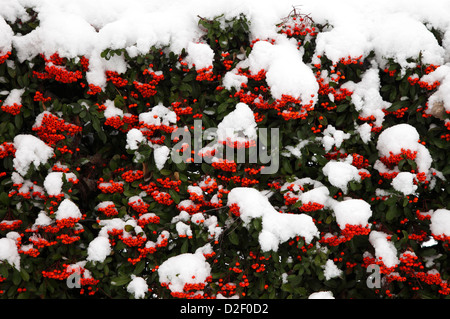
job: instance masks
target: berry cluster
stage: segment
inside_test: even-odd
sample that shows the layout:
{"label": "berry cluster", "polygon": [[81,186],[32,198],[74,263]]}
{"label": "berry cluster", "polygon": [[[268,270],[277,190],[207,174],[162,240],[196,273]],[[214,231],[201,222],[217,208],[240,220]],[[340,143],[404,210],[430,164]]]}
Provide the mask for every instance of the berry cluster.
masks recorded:
{"label": "berry cluster", "polygon": [[1,110],[12,115],[16,115],[20,114],[21,108],[24,106],[21,104],[14,103],[11,105],[3,105],[1,106]]}
{"label": "berry cluster", "polygon": [[66,136],[73,136],[78,133],[82,132],[82,127],[69,123],[65,122],[62,118],[57,117],[49,112],[44,112],[41,116],[41,120],[34,125],[32,129],[39,137],[41,139],[49,145],[54,146],[60,141],[66,139]]}

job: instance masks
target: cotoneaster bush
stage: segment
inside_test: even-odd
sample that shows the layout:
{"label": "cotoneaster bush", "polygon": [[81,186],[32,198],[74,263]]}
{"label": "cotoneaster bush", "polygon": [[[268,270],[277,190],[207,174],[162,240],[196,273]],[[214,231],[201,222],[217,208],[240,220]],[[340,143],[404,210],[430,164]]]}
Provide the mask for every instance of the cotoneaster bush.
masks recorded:
{"label": "cotoneaster bush", "polygon": [[[0,124],[1,190],[0,201],[0,295],[4,298],[203,298],[233,297],[246,298],[306,298],[315,292],[328,291],[336,298],[446,298],[449,294],[449,221],[450,210],[449,115],[441,103],[427,104],[429,98],[441,85],[432,79],[439,65],[423,65],[420,55],[408,61],[415,67],[403,68],[393,60],[386,59],[384,67],[376,63],[373,52],[366,56],[350,56],[336,62],[316,53],[316,37],[333,26],[316,24],[309,16],[293,11],[276,27],[280,35],[302,53],[303,63],[312,69],[318,94],[307,97],[274,96],[266,68],[257,69],[243,63],[248,57],[273,46],[279,39],[251,39],[248,19],[243,15],[227,21],[222,15],[210,20],[199,16],[198,25],[203,34],[196,45],[177,55],[167,47],[154,47],[145,55],[130,56],[125,49],[104,50],[100,56],[106,60],[122,57],[128,68],[122,73],[106,70],[107,86],[101,89],[86,80],[90,60],[85,57],[67,58],[56,52],[20,62],[14,48],[0,56],[1,101]],[[176,130],[194,133],[194,120],[201,120],[202,131],[217,127],[230,114],[247,114],[250,109],[256,128],[279,128],[278,170],[270,174],[261,174],[265,164],[214,158],[216,149],[202,149],[198,155],[188,146],[195,142],[171,137]],[[257,149],[256,139],[218,141],[222,146],[245,151],[247,155]],[[368,265],[379,265],[382,279],[380,288],[367,287]],[[12,29],[25,35],[40,24],[35,17],[24,24],[20,20],[10,24]],[[201,49],[213,63],[199,66],[189,53]],[[189,155],[185,162],[175,163],[168,153],[178,147]],[[78,271],[79,286],[69,287],[66,280]],[[300,215],[304,217],[306,228],[296,224]],[[224,77],[233,70],[234,85]],[[380,89],[367,94],[366,85]],[[244,113],[234,113],[240,104]],[[439,41],[441,36],[436,30],[432,31]],[[203,157],[201,164],[193,156]],[[262,191],[258,196],[250,189]]]}

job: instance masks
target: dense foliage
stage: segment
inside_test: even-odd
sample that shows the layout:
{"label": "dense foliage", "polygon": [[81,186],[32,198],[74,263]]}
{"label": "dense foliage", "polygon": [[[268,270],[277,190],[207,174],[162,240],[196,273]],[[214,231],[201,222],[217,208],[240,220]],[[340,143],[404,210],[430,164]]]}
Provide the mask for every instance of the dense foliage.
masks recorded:
{"label": "dense foliage", "polygon": [[[449,294],[449,238],[430,231],[430,214],[439,209],[450,209],[450,187],[446,180],[450,177],[449,115],[440,105],[440,112],[429,113],[428,97],[439,87],[439,83],[426,83],[420,80],[439,66],[421,64],[421,56],[411,61],[416,67],[403,69],[392,59],[376,72],[380,82],[379,95],[390,105],[383,111],[382,124],[373,115],[365,117],[355,104],[348,82],[360,83],[368,70],[373,70],[374,54],[363,57],[349,57],[334,63],[325,56],[316,56],[316,36],[333,26],[316,24],[309,16],[294,12],[277,26],[279,33],[297,42],[304,62],[315,74],[319,88],[315,103],[285,95],[280,99],[274,98],[266,81],[266,69],[254,74],[248,69],[235,70],[247,81],[239,89],[223,86],[224,75],[250,55],[255,44],[261,41],[276,43],[271,39],[251,39],[247,17],[239,16],[229,21],[220,16],[212,20],[199,17],[199,28],[204,32],[200,42],[208,44],[214,52],[213,65],[204,69],[188,64],[187,53],[176,54],[167,47],[154,47],[147,55],[130,56],[125,49],[104,50],[102,59],[124,58],[128,67],[125,73],[106,71],[107,85],[103,88],[88,83],[89,60],[82,56],[75,59],[43,54],[26,61],[19,61],[14,48],[0,57],[1,100],[0,125],[0,237],[14,239],[20,258],[20,268],[8,259],[0,263],[0,295],[4,298],[76,298],[83,296],[97,298],[134,298],[127,288],[134,276],[143,278],[148,286],[145,298],[213,298],[219,295],[255,298],[306,298],[315,291],[331,291],[335,298],[446,298]],[[170,157],[159,168],[154,155],[159,146],[175,147],[179,140],[170,138],[177,127],[194,133],[194,120],[202,120],[202,129],[215,128],[242,101],[253,111],[258,128],[279,128],[279,169],[274,174],[260,174],[263,163],[213,162],[190,160],[175,164]],[[228,193],[237,186],[270,191],[269,202],[283,214],[305,214],[311,216],[321,236],[308,242],[299,235],[281,243],[276,251],[262,251],[258,240],[262,227],[261,217],[245,225],[240,217],[240,206],[227,203]],[[169,283],[159,278],[158,267],[171,257],[195,252],[201,248],[212,273],[203,282],[186,284],[182,292],[169,291]],[[377,148],[378,137],[386,129],[405,122],[415,128],[433,160],[429,172],[420,172],[413,150],[384,157]],[[323,203],[300,201],[301,195],[319,186],[326,186],[329,197],[338,202],[348,199],[361,199],[369,203],[372,214],[367,225],[338,225],[333,208]],[[22,135],[34,135],[54,151],[47,161],[31,163],[26,172],[17,172],[18,138]],[[390,268],[377,258],[368,236],[373,230],[385,234],[398,253],[399,263]],[[356,169],[358,175],[342,188],[331,182],[323,170],[327,163],[345,161]],[[88,255],[90,243],[98,239],[102,228],[112,250],[102,262]],[[407,196],[393,188],[392,180],[400,172],[411,172],[414,177],[415,192]],[[381,288],[369,288],[366,281],[370,264],[380,264],[382,280]],[[323,138],[335,129],[346,133],[343,142],[326,147]],[[26,34],[38,26],[39,21],[32,19],[26,23],[10,23],[14,31]],[[140,131],[149,143],[141,143],[131,150],[127,136],[132,129]],[[57,218],[60,208],[72,204],[82,213],[78,218]],[[68,287],[66,279],[74,272],[76,262],[81,270],[80,288]],[[338,277],[326,278],[323,267],[330,259],[342,272]],[[4,101],[13,90],[21,90],[21,104],[7,105]],[[364,141],[358,128],[370,124],[369,139]],[[142,120],[143,112],[161,121],[154,125]],[[168,111],[176,113],[176,123],[163,120]],[[59,192],[49,185],[51,177],[61,181]],[[380,160],[392,173],[386,173],[374,167]],[[226,147],[252,149],[254,145],[225,144]],[[436,241],[434,245],[422,245],[431,239]],[[157,105],[164,105],[163,113],[157,110]],[[38,216],[47,222],[37,223]],[[433,30],[439,42],[441,35]],[[298,153],[288,151],[297,147]],[[214,154],[202,153],[205,158]]]}

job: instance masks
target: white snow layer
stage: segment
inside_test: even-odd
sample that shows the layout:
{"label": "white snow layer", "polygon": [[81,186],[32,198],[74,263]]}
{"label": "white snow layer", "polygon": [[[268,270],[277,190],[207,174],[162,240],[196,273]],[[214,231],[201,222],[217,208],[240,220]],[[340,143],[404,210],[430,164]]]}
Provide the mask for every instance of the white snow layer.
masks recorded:
{"label": "white snow layer", "polygon": [[432,213],[430,221],[431,221],[430,228],[431,232],[435,235],[440,236],[438,235],[450,236],[450,210],[444,209],[438,209]]}
{"label": "white snow layer", "polygon": [[232,141],[237,141],[244,142],[250,140],[255,140],[257,136],[257,132],[256,131],[257,125],[255,121],[254,114],[247,104],[243,103],[238,103],[235,108],[235,110],[226,115],[223,119],[218,125],[217,130],[217,134],[219,141],[226,141],[228,138]]}
{"label": "white snow layer", "polygon": [[335,299],[331,291],[319,291],[321,292],[316,292],[309,295],[308,299]]}
{"label": "white snow layer", "polygon": [[414,179],[415,175],[409,172],[401,172],[392,180],[391,184],[395,190],[399,191],[405,195],[412,195],[417,190],[418,186],[414,184]]}
{"label": "white snow layer", "polygon": [[402,150],[406,151],[417,152],[415,160],[419,172],[429,173],[432,161],[431,155],[426,147],[419,142],[420,136],[415,127],[405,123],[395,125],[384,130],[379,135],[377,143],[377,149],[381,156],[389,157],[391,153],[395,155],[400,154]]}
{"label": "white snow layer", "polygon": [[359,112],[361,117],[366,118],[372,116],[376,118],[374,124],[378,127],[382,126],[385,114],[382,109],[386,109],[391,106],[390,102],[383,101],[379,91],[381,87],[378,67],[373,67],[365,72],[362,76],[361,81],[356,84],[350,80],[341,86],[353,92],[352,97],[352,102],[355,106],[355,110]]}
{"label": "white snow layer", "polygon": [[87,261],[102,262],[106,259],[106,258],[111,252],[111,245],[108,238],[103,236],[99,236],[90,242],[87,251],[88,255],[86,259]]}
{"label": "white snow layer", "polygon": [[60,204],[55,214],[57,220],[65,219],[68,218],[80,219],[82,216],[81,212],[76,204],[69,199],[64,199]]}
{"label": "white snow layer", "polygon": [[164,165],[168,159],[170,154],[170,150],[167,146],[163,145],[164,146],[155,147],[154,152],[154,157],[155,163],[157,167],[159,170],[163,169]]}
{"label": "white snow layer", "polygon": [[341,276],[341,274],[344,272],[340,269],[339,269],[333,261],[332,259],[328,259],[325,265],[323,266],[324,270],[324,275],[326,280],[329,280],[333,278]]}
{"label": "white snow layer", "polygon": [[348,190],[348,183],[351,181],[357,181],[357,182],[361,180],[358,169],[354,166],[346,162],[340,162],[331,160],[323,168],[324,175],[328,177],[329,182],[334,186],[340,188],[345,195]]}
{"label": "white snow layer", "polygon": [[372,230],[369,235],[369,241],[375,250],[375,254],[376,258],[381,259],[384,264],[388,267],[393,267],[399,264],[399,259],[397,256],[397,251],[393,243],[388,240],[388,235],[384,232]]}
{"label": "white snow layer", "polygon": [[255,218],[262,218],[262,229],[259,238],[259,242],[263,251],[268,251],[272,250],[277,251],[280,244],[287,241],[292,238],[299,236],[304,237],[306,243],[310,243],[314,237],[319,237],[319,232],[311,217],[305,214],[284,214],[279,212],[273,207],[265,196],[256,189],[243,187],[238,187],[231,190],[228,196],[228,205],[237,204],[240,209],[240,217],[246,226]]}
{"label": "white snow layer", "polygon": [[44,182],[44,187],[48,195],[54,196],[58,195],[62,193],[63,181],[63,175],[65,175],[66,181],[70,179],[75,180],[73,181],[77,180],[76,175],[73,173],[51,172],[45,177]]}
{"label": "white snow layer", "polygon": [[183,292],[183,289],[186,283],[191,284],[205,283],[206,279],[211,275],[211,267],[206,261],[202,253],[186,253],[172,257],[171,257],[165,261],[159,266],[158,271],[159,279],[160,283],[167,283],[171,292]]}
{"label": "white snow layer", "polygon": [[249,67],[251,72],[255,74],[262,70],[267,70],[266,79],[273,97],[277,99],[281,99],[282,95],[289,95],[295,98],[300,98],[304,104],[308,104],[311,100],[316,103],[319,86],[312,71],[302,60],[301,55],[297,49],[297,43],[290,41],[278,36],[279,42],[274,44],[264,41],[260,41],[255,44],[247,60],[244,61],[236,67]]}
{"label": "white snow layer", "polygon": [[[90,83],[101,86],[106,83],[105,69],[123,71],[125,64],[122,56],[115,56],[108,61],[100,58],[100,53],[107,48],[114,49],[125,48],[130,55],[146,54],[152,46],[168,45],[176,53],[181,53],[183,48],[187,48],[189,63],[195,63],[198,68],[212,64],[211,49],[199,42],[202,32],[197,26],[198,16],[208,19],[224,14],[225,19],[244,13],[251,22],[250,26],[251,38],[273,38],[277,40],[275,44],[260,42],[255,45],[251,64],[253,70],[259,66],[268,68],[267,81],[275,98],[283,94],[292,94],[308,102],[311,94],[317,91],[317,84],[311,71],[301,62],[301,54],[296,49],[296,45],[277,33],[276,26],[292,9],[292,0],[280,0],[276,2],[268,0],[255,1],[247,0],[218,0],[213,2],[204,0],[176,0],[164,3],[141,0],[132,0],[125,2],[117,0],[78,1],[32,0],[27,1],[11,0],[1,0],[0,25],[0,51],[4,52],[15,47],[21,60],[30,59],[40,53],[47,55],[57,52],[64,57],[87,56],[91,62],[87,76]],[[408,66],[407,58],[422,55],[422,63],[441,65],[448,56],[448,39],[450,2],[443,0],[434,0],[432,6],[420,0],[379,1],[367,3],[356,0],[343,0],[338,2],[330,0],[299,0],[295,4],[298,11],[307,14],[317,23],[328,24],[332,27],[317,36],[317,54],[323,54],[336,63],[340,58],[366,56],[373,50],[377,62],[382,68],[388,59],[392,59],[404,68]],[[30,6],[38,13],[39,27],[25,35],[15,34],[5,22],[20,19],[25,22],[29,17],[25,10]],[[441,47],[425,24],[443,31],[445,36]],[[253,59],[259,53],[263,53],[263,60]]]}
{"label": "white snow layer", "polygon": [[4,99],[3,105],[7,105],[10,106],[16,104],[20,105],[21,103],[22,105],[22,95],[25,91],[25,89],[14,89],[10,91],[9,94],[5,100]]}
{"label": "white snow layer", "polygon": [[133,294],[135,299],[140,299],[144,298],[146,293],[148,292],[148,287],[147,283],[144,278],[135,276],[136,275],[131,275],[132,280],[127,286],[127,291],[131,294]]}
{"label": "white snow layer", "polygon": [[19,255],[15,240],[6,237],[0,239],[0,261],[6,261],[17,269],[20,270],[20,255]]}
{"label": "white snow layer", "polygon": [[347,224],[352,225],[359,225],[365,227],[368,223],[369,218],[373,215],[369,204],[365,201],[361,199],[348,199],[343,201],[336,203],[333,208],[337,223],[341,229],[344,229]]}
{"label": "white snow layer", "polygon": [[25,134],[21,134],[16,136],[13,142],[16,149],[15,156],[13,160],[13,164],[15,169],[19,174],[23,176],[27,173],[29,169],[32,163],[36,168],[41,164],[45,164],[48,160],[53,154],[53,149],[47,145],[40,139],[32,135]]}

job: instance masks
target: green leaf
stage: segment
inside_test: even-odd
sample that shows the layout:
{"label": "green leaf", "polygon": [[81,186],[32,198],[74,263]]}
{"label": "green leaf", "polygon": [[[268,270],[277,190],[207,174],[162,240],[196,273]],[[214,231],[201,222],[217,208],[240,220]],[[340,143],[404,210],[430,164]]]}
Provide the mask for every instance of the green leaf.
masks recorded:
{"label": "green leaf", "polygon": [[13,284],[17,286],[18,285],[20,284],[22,280],[21,273],[18,271],[14,271],[12,276],[12,280]]}
{"label": "green leaf", "polygon": [[255,228],[256,231],[259,232],[262,230],[262,222],[261,218],[256,218],[252,220],[252,223]]}
{"label": "green leaf", "polygon": [[144,260],[140,260],[142,261],[139,261],[136,265],[134,272],[134,274],[139,275],[144,270],[146,261]]}
{"label": "green leaf", "polygon": [[348,108],[349,104],[345,103],[338,105],[336,109],[337,112],[339,113],[343,112]]}
{"label": "green leaf", "polygon": [[386,217],[387,221],[392,221],[392,220],[400,215],[399,210],[398,211],[396,204],[389,206],[388,211],[386,213]]}
{"label": "green leaf", "polygon": [[352,182],[349,182],[350,189],[353,191],[357,191],[357,190],[361,189],[362,185],[359,183],[351,181]]}
{"label": "green leaf", "polygon": [[6,192],[2,192],[0,195],[0,203],[6,206],[8,206],[10,202],[10,199],[7,193]]}
{"label": "green leaf", "polygon": [[0,263],[0,276],[4,277],[8,277],[9,272],[8,270],[8,266],[6,264],[2,263]]}
{"label": "green leaf", "polygon": [[28,272],[23,269],[20,272],[20,274],[23,280],[25,281],[29,281],[30,277],[30,274],[29,276]]}
{"label": "green leaf", "polygon": [[230,241],[233,245],[239,245],[239,238],[235,231],[231,231],[233,232],[230,232],[228,237]]}
{"label": "green leaf", "polygon": [[171,189],[169,189],[169,193],[171,197],[176,204],[179,204],[180,202],[180,195],[175,190]]}
{"label": "green leaf", "polygon": [[173,173],[171,172],[173,171],[166,169],[161,169],[160,172],[162,175],[167,176]]}
{"label": "green leaf", "polygon": [[442,171],[442,174],[445,175],[449,175],[450,173],[450,165],[446,166]]}
{"label": "green leaf", "polygon": [[8,66],[7,71],[8,73],[11,78],[15,78],[16,74],[16,70],[12,68],[9,68]]}
{"label": "green leaf", "polygon": [[125,105],[125,101],[122,96],[119,95],[118,94],[114,100],[114,104],[117,108],[121,108]]}
{"label": "green leaf", "polygon": [[182,83],[180,86],[180,91],[191,93],[192,93],[192,89],[191,85],[190,85],[186,83]]}
{"label": "green leaf", "polygon": [[410,101],[408,100],[402,100],[404,101],[399,101],[392,103],[392,104],[388,109],[387,107],[387,111],[391,112],[396,111],[402,108],[407,107],[410,103]]}
{"label": "green leaf", "polygon": [[299,200],[291,206],[292,209],[296,209],[302,206],[302,204],[303,204],[301,200]]}
{"label": "green leaf", "polygon": [[227,107],[228,107],[228,103],[225,102],[225,103],[220,104],[217,109],[217,113],[220,114],[226,111]]}
{"label": "green leaf", "polygon": [[185,239],[180,249],[180,253],[187,253],[188,251],[189,244],[189,240]]}
{"label": "green leaf", "polygon": [[290,161],[288,160],[284,160],[282,161],[282,165],[283,169],[287,172],[285,173],[291,174],[293,173],[292,166],[291,168]]}
{"label": "green leaf", "polygon": [[95,131],[100,132],[102,131],[99,119],[97,117],[93,117],[92,120],[92,127],[93,127]]}
{"label": "green leaf", "polygon": [[392,86],[392,90],[390,92],[389,97],[390,101],[394,101],[396,99],[397,95],[397,90],[395,86]]}
{"label": "green leaf", "polygon": [[19,114],[14,117],[14,119],[16,128],[19,130],[22,128],[23,123],[23,119],[21,114]]}
{"label": "green leaf", "polygon": [[120,276],[111,278],[111,285],[120,286],[122,286],[130,282],[131,279],[129,275],[122,275]]}

